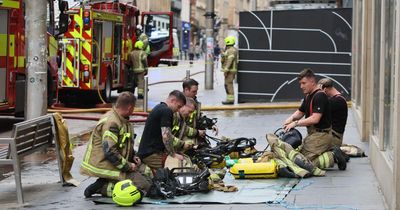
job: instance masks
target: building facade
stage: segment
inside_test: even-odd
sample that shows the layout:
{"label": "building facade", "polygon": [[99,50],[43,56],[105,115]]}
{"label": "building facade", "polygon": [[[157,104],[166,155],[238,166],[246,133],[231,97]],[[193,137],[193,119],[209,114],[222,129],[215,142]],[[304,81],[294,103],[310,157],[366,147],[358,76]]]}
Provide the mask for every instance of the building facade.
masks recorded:
{"label": "building facade", "polygon": [[369,141],[370,149],[370,156],[371,163],[381,187],[382,192],[390,209],[400,209],[400,170],[399,166],[400,154],[400,144],[397,138],[400,134],[400,116],[399,112],[400,100],[400,71],[399,67],[400,61],[400,5],[398,1],[394,0],[373,0],[369,1],[359,0],[353,0],[353,24],[352,97],[353,107],[357,124],[363,141]]}

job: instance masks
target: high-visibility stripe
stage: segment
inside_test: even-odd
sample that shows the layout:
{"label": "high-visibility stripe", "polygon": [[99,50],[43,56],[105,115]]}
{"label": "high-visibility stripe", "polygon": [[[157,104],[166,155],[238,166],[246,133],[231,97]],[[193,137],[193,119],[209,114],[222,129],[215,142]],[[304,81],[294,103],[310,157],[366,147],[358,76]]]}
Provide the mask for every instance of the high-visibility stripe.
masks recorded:
{"label": "high-visibility stripe", "polygon": [[330,167],[330,163],[328,153],[326,152],[321,155],[323,156],[325,163],[325,168],[329,168]]}
{"label": "high-visibility stripe", "polygon": [[325,162],[323,157],[321,154],[318,158],[319,163],[319,167],[321,168],[325,168],[325,166],[324,162]]}
{"label": "high-visibility stripe", "polygon": [[98,168],[95,167],[86,162],[82,162],[81,165],[84,168],[94,173],[103,175],[113,177],[119,177],[120,173],[120,171],[107,170]]}
{"label": "high-visibility stripe", "polygon": [[102,124],[108,120],[108,117],[105,117],[101,119],[97,124],[98,125]]}
{"label": "high-visibility stripe", "polygon": [[89,162],[90,156],[91,156],[92,148],[92,140],[93,134],[92,134],[88,143],[88,147],[84,158],[84,162]]}
{"label": "high-visibility stripe", "polygon": [[93,12],[92,15],[93,19],[97,19],[102,20],[111,21],[122,22],[123,20],[123,16],[121,15],[107,13],[99,12]]}
{"label": "high-visibility stripe", "polygon": [[57,54],[58,45],[56,40],[53,36],[49,36],[49,55],[52,56],[56,56]]}
{"label": "high-visibility stripe", "polygon": [[113,190],[114,186],[114,183],[113,182],[109,182],[107,186],[107,197],[112,197]]}
{"label": "high-visibility stripe", "polygon": [[110,137],[115,143],[118,143],[118,137],[113,133],[109,131],[105,131],[102,137],[103,141],[106,137]]}
{"label": "high-visibility stripe", "polygon": [[0,34],[0,46],[3,46],[1,47],[0,48],[0,56],[7,56],[7,34]]}
{"label": "high-visibility stripe", "polygon": [[19,0],[3,0],[3,4],[2,2],[1,6],[4,7],[18,9],[20,8],[20,4]]}
{"label": "high-visibility stripe", "polygon": [[25,67],[25,56],[18,56],[17,59],[17,67]]}
{"label": "high-visibility stripe", "polygon": [[116,167],[121,170],[125,165],[127,162],[125,158],[122,158],[121,160],[121,164],[117,165]]}
{"label": "high-visibility stripe", "polygon": [[105,54],[111,53],[111,49],[112,45],[111,41],[111,37],[106,37],[105,40],[105,48],[104,50]]}

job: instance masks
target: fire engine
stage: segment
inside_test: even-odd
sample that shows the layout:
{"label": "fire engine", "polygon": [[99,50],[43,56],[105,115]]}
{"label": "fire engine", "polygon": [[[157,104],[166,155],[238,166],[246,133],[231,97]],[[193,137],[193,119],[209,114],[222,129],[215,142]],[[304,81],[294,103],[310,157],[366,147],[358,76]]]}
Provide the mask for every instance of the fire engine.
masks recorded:
{"label": "fire engine", "polygon": [[[105,1],[82,3],[77,7],[69,9],[69,21],[68,30],[64,33],[64,37],[59,41],[61,50],[61,65],[59,69],[59,81],[58,98],[61,103],[92,102],[100,100],[108,103],[111,99],[111,91],[116,90],[120,91],[127,90],[133,90],[135,86],[132,73],[129,69],[129,65],[128,56],[132,49],[133,44],[136,39],[136,25],[139,24],[139,17],[140,13],[136,6],[130,4],[114,1]],[[150,42],[152,49],[150,59],[158,59],[160,58],[160,54],[172,52],[172,47],[162,47],[158,49]],[[172,17],[172,13],[167,15]]]}
{"label": "fire engine", "polygon": [[[4,113],[9,112],[13,112],[19,115],[24,112],[25,102],[25,87],[26,79],[25,75],[26,61],[25,52],[26,54],[25,41],[25,32],[24,7],[23,0],[1,0],[0,3],[0,112]],[[48,10],[47,22],[48,30],[48,82],[48,97],[49,103],[51,103],[55,95],[57,84],[57,42],[55,38],[54,10],[54,4],[53,0],[48,0],[47,6]]]}

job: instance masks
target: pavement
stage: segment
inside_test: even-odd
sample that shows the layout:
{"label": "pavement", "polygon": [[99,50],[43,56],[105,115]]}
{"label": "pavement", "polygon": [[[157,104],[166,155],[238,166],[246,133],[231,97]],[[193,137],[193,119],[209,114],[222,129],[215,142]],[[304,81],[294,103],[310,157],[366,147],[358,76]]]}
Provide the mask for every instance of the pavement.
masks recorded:
{"label": "pavement", "polygon": [[[380,187],[371,166],[369,158],[352,158],[345,171],[339,171],[336,167],[329,170],[325,177],[314,177],[302,180],[289,192],[284,201],[278,204],[184,204],[178,205],[174,204],[160,205],[141,204],[134,207],[140,209],[198,209],[202,208],[223,210],[227,209],[242,210],[251,208],[258,209],[367,209],[374,210],[387,209]],[[89,201],[84,199],[83,192],[86,187],[96,179],[86,177],[79,174],[79,165],[86,147],[87,134],[95,125],[96,121],[67,120],[70,135],[74,142],[74,151],[75,161],[71,171],[75,179],[82,183],[77,187],[62,187],[58,181],[58,171],[56,161],[43,158],[29,158],[23,162],[22,180],[26,204],[22,206],[17,204],[16,199],[14,177],[12,172],[6,174],[6,178],[0,181],[0,208],[59,209],[108,209],[116,207],[111,205],[96,205]],[[218,124],[220,132],[219,136],[236,137],[253,137],[257,139],[256,148],[260,150],[266,147],[265,134],[274,132],[295,109],[287,109],[288,103],[274,104],[273,109],[260,109],[228,110],[233,106],[221,106],[220,102],[224,100],[225,94],[223,87],[223,75],[219,72],[215,73],[214,90],[204,90],[204,73],[198,73],[203,71],[205,62],[197,61],[191,68],[187,62],[182,62],[176,67],[169,67],[163,66],[149,70],[149,84],[167,80],[179,80],[185,77],[186,70],[190,69],[191,74],[196,73],[193,77],[200,83],[198,98],[205,107],[226,107],[226,110],[216,111],[205,111],[206,116],[218,118]],[[182,90],[181,83],[152,84],[149,88],[149,104],[150,108],[163,101],[171,90],[175,89]],[[368,155],[369,147],[368,143],[360,141],[360,138],[351,109],[344,137],[344,143],[354,144],[362,148]],[[139,139],[143,130],[144,123],[135,123],[134,127]],[[232,107],[246,106],[250,107],[265,106],[271,104],[240,104]],[[300,127],[301,132],[305,135],[306,130]],[[44,156],[51,156],[51,151]],[[0,131],[0,136],[4,136],[5,134]],[[141,107],[139,99],[138,107]],[[118,93],[113,93],[114,97]]]}

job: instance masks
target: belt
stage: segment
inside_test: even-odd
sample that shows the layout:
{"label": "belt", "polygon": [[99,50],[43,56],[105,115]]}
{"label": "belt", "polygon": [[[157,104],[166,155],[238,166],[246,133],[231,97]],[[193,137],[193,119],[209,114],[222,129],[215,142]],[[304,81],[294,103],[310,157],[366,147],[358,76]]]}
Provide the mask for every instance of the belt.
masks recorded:
{"label": "belt", "polygon": [[316,132],[321,132],[328,133],[331,131],[328,129],[315,129]]}

